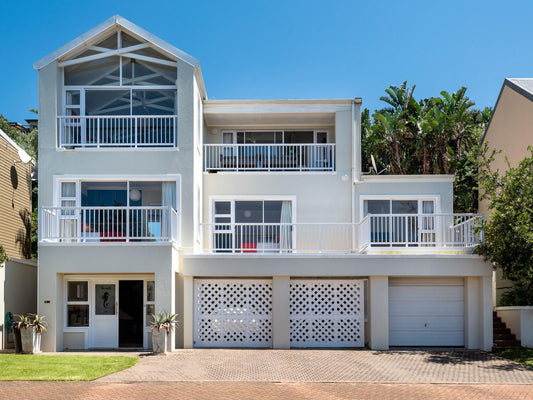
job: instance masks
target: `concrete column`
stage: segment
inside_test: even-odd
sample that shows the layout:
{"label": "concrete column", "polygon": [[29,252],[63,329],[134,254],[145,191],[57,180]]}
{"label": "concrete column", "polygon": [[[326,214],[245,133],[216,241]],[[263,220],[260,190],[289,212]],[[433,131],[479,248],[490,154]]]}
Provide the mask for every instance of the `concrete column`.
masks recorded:
{"label": "concrete column", "polygon": [[187,349],[193,348],[193,338],[194,320],[193,316],[194,312],[194,280],[192,276],[184,276],[183,279],[183,347]]}
{"label": "concrete column", "polygon": [[59,274],[48,273],[38,270],[39,277],[38,282],[37,314],[41,315],[45,315],[48,325],[46,333],[41,336],[41,350],[45,352],[63,351],[62,345],[63,341],[63,311],[65,307],[65,299],[62,288],[63,282],[63,276]]}
{"label": "concrete column", "polygon": [[493,344],[493,318],[492,314],[493,310],[492,293],[492,276],[486,276],[481,278],[482,294],[481,298],[482,306],[482,325],[482,349],[486,351],[491,351]]}
{"label": "concrete column", "polygon": [[[173,268],[169,268],[168,270],[155,271],[155,297],[156,313],[164,312],[173,314],[176,313],[175,304],[176,288],[175,281],[175,272]],[[173,330],[167,340],[167,351],[172,351],[175,347],[175,333]]]}
{"label": "concrete column", "polygon": [[273,322],[272,335],[273,333],[273,348],[278,349],[290,349],[290,295],[289,290],[290,280],[290,276],[273,276],[273,302],[272,306]]}
{"label": "concrete column", "polygon": [[368,308],[368,320],[370,333],[368,342],[371,349],[376,350],[389,350],[389,311],[388,288],[389,287],[388,276],[371,276],[368,280],[368,299],[369,303]]}
{"label": "concrete column", "polygon": [[465,285],[464,291],[465,295],[465,313],[464,317],[465,321],[465,348],[470,349],[478,349],[482,348],[482,310],[481,306],[482,302],[481,287],[481,278],[477,277],[466,277],[464,281]]}

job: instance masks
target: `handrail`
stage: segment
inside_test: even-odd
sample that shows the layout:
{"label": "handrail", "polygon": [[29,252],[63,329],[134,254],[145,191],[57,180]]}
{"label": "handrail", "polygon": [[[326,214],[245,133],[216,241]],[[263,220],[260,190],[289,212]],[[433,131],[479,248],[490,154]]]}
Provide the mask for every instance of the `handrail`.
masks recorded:
{"label": "handrail", "polygon": [[40,207],[40,223],[41,233],[40,242],[70,242],[81,243],[104,242],[179,242],[179,213],[170,206],[135,206],[97,207],[83,206],[81,207]]}
{"label": "handrail", "polygon": [[58,116],[59,134],[58,146],[63,149],[80,148],[138,147],[177,147],[177,115],[140,115],[126,116],[122,115],[106,116],[74,116]]}
{"label": "handrail", "polygon": [[282,171],[319,172],[336,171],[335,159],[336,147],[335,143],[325,143],[321,144],[313,143],[291,144],[287,143],[283,144],[276,143],[268,144],[204,144],[204,171],[208,172],[229,171],[272,171],[277,172]]}

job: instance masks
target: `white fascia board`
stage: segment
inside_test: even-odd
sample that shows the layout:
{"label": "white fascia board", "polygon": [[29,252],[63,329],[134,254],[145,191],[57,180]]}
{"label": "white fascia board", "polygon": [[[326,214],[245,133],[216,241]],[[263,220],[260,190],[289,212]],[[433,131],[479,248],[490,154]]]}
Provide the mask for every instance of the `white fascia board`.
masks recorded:
{"label": "white fascia board", "polygon": [[362,175],[362,182],[381,183],[391,183],[395,182],[398,183],[403,182],[407,183],[411,182],[453,182],[456,176],[452,175],[433,175],[427,174],[429,175]]}
{"label": "white fascia board", "polygon": [[173,46],[134,24],[121,16],[115,15],[102,23],[63,46],[35,63],[33,68],[38,70],[42,68],[73,50],[89,41],[108,29],[116,25],[120,26],[145,40],[161,50],[167,53],[171,54],[198,69],[200,65],[198,60]]}
{"label": "white fascia board", "polygon": [[339,111],[347,111],[351,109],[352,100],[240,100],[236,101],[230,100],[209,100],[204,102],[204,114],[219,114],[276,113],[313,113],[322,112],[333,113]]}
{"label": "white fascia board", "polygon": [[[25,151],[24,149],[23,149],[7,135],[4,131],[0,129],[0,136],[2,137],[18,151],[16,152],[21,152],[28,157],[30,157]],[[32,165],[35,165],[35,161],[32,157],[31,161]]]}

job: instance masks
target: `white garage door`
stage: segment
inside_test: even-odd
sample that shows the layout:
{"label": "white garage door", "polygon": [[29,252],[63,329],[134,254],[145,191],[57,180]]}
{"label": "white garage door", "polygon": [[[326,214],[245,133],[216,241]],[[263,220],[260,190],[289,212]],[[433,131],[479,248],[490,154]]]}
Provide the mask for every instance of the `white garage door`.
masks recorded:
{"label": "white garage door", "polygon": [[194,283],[194,347],[272,347],[272,280],[258,279],[249,280],[239,279],[196,279]]}
{"label": "white garage door", "polygon": [[364,288],[362,280],[345,280],[293,279],[290,283],[290,342],[292,347],[364,347]]}
{"label": "white garage door", "polygon": [[390,346],[464,346],[464,286],[462,278],[415,279],[407,278],[390,278],[389,283],[389,325],[390,333],[389,338]]}

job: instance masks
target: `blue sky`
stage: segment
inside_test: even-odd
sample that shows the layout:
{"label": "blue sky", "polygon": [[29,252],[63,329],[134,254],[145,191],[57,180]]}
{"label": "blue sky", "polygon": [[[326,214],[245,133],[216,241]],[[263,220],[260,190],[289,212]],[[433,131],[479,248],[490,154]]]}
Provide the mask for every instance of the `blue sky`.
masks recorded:
{"label": "blue sky", "polygon": [[215,99],[262,98],[339,98],[362,97],[364,106],[373,110],[382,106],[379,98],[390,84],[399,84],[404,80],[417,85],[415,92],[417,98],[437,96],[441,90],[454,91],[463,85],[468,87],[467,95],[480,107],[493,106],[505,77],[533,77],[533,54],[531,50],[533,1],[411,1],[271,0],[223,1],[94,0],[83,2],[48,0],[18,2],[3,0],[0,10],[4,17],[0,26],[2,57],[0,64],[0,112],[11,121],[20,121],[33,115],[26,110],[37,105],[37,73],[31,65],[36,61],[115,14],[119,14],[200,60],[209,98]]}

